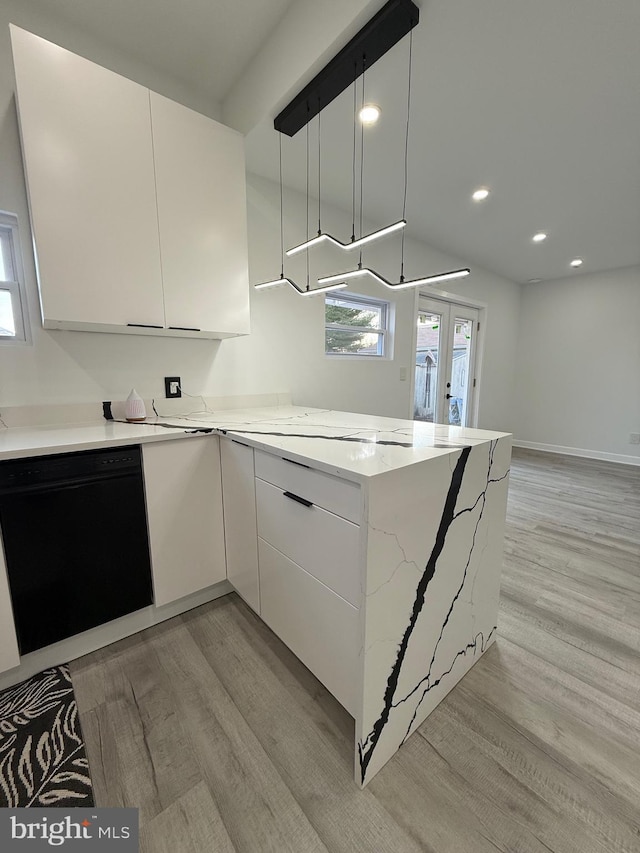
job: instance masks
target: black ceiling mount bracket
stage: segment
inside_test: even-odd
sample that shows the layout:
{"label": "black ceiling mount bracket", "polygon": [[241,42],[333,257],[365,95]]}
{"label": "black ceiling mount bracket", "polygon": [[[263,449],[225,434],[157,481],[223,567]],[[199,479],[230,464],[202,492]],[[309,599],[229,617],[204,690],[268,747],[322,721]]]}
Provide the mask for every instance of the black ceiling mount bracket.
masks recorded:
{"label": "black ceiling mount bracket", "polygon": [[361,75],[365,64],[368,69],[419,23],[419,8],[410,0],[389,0],[348,43],[279,114],[274,121],[275,130],[293,136]]}

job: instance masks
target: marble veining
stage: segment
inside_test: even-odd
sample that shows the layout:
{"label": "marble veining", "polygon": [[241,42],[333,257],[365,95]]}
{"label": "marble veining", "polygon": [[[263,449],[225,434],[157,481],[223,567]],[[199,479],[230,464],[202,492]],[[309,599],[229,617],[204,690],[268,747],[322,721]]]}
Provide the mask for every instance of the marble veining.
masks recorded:
{"label": "marble veining", "polygon": [[[416,572],[415,543],[409,540],[416,528],[407,523],[403,513],[404,531],[393,531],[394,513],[384,525],[370,525],[370,535],[394,537],[403,559],[394,567],[375,566],[376,552],[384,563],[389,557],[374,541],[370,561],[367,595],[364,708],[361,731],[357,740],[357,760],[361,784],[365,785],[422,721],[495,639],[501,555],[500,507],[506,496],[510,454],[505,442],[495,438],[482,446],[461,448],[453,465],[447,466],[447,481],[443,486],[438,522],[430,536],[421,573]],[[400,619],[381,608],[369,605],[382,592],[388,602],[407,607],[404,628],[400,629]],[[423,509],[416,495],[414,516],[417,523]],[[432,510],[438,499],[436,488],[426,504]],[[445,475],[444,469],[430,472],[437,478]]]}
{"label": "marble veining", "polygon": [[409,641],[424,605],[428,586],[434,575],[438,558],[443,548],[447,531],[453,520],[455,506],[470,448],[465,448],[461,453],[454,469],[436,539],[422,576],[417,586],[415,599],[407,628],[401,639],[395,663],[388,678],[383,700],[383,708],[371,731],[359,745],[359,751],[362,780],[364,781],[367,767],[394,705],[394,698],[398,685],[399,677],[407,651]]}

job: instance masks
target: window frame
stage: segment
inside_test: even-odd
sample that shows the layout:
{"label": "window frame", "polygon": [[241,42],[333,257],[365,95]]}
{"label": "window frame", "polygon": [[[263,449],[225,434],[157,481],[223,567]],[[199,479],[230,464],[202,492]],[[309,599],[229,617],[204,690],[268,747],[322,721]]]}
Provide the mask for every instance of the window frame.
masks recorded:
{"label": "window frame", "polygon": [[[325,318],[327,302],[335,300],[342,301],[349,301],[360,305],[364,308],[374,308],[380,311],[380,329],[334,323],[324,323],[325,337],[325,356],[329,358],[368,359],[390,359],[389,351],[391,338],[390,330],[392,306],[390,301],[364,295],[347,292],[343,292],[343,296],[337,293],[326,293],[325,298]],[[374,353],[360,352],[327,352],[326,347],[326,333],[329,329],[334,330],[360,333],[364,332],[378,336],[378,351]]]}
{"label": "window frame", "polygon": [[31,344],[31,339],[24,282],[24,278],[20,247],[18,217],[14,214],[0,210],[0,230],[8,235],[8,244],[13,276],[12,280],[0,280],[0,291],[9,292],[13,311],[15,331],[15,335],[6,335],[0,334],[0,344],[19,345]]}

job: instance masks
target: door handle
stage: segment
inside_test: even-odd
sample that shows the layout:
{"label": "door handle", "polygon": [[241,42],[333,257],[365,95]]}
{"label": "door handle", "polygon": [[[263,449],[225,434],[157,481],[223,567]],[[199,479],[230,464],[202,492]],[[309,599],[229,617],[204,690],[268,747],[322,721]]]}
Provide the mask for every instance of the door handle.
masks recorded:
{"label": "door handle", "polygon": [[450,399],[454,396],[448,393],[446,395],[446,399]]}

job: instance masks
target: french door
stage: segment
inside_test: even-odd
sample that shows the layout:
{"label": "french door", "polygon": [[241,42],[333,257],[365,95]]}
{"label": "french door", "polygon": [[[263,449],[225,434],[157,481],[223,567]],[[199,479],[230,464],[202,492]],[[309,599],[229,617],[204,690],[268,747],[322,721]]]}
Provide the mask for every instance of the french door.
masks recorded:
{"label": "french door", "polygon": [[473,426],[477,339],[479,316],[478,309],[447,301],[420,296],[418,304],[413,419],[430,422],[460,426]]}

